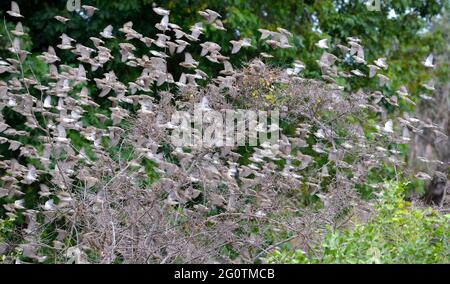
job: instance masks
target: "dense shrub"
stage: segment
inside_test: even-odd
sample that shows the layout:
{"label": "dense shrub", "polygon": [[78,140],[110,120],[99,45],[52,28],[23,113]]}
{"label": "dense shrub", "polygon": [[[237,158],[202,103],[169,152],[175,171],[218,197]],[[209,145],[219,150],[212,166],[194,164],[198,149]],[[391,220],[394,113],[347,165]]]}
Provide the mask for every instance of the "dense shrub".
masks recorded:
{"label": "dense shrub", "polygon": [[269,261],[276,263],[450,263],[450,214],[444,215],[430,208],[416,208],[409,202],[404,200],[405,185],[392,184],[380,193],[380,198],[375,208],[375,214],[369,222],[357,225],[352,229],[330,231],[325,237],[324,242],[316,249],[321,252],[317,255],[301,251],[277,250],[270,254]]}

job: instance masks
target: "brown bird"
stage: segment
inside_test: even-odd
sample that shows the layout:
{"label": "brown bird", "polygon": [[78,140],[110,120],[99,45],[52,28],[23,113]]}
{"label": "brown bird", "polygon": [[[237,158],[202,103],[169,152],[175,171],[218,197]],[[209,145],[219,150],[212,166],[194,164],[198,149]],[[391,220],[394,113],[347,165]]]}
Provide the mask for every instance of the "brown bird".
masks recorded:
{"label": "brown bird", "polygon": [[448,190],[448,181],[447,177],[444,173],[437,171],[434,176],[430,183],[426,188],[426,192],[423,198],[424,198],[425,202],[429,204],[432,204],[441,206],[445,199],[447,188]]}

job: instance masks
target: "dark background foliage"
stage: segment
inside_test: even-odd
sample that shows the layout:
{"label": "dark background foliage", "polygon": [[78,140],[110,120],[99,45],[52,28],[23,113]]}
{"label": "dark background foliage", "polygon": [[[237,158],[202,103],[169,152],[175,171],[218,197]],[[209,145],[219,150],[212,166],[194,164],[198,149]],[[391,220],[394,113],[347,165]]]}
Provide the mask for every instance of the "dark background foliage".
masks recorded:
{"label": "dark background foliage", "polygon": [[[64,32],[69,34],[79,42],[86,44],[91,36],[97,36],[99,31],[111,23],[116,30],[128,21],[132,21],[134,29],[145,35],[155,34],[154,24],[161,20],[151,10],[153,6],[159,6],[175,11],[171,16],[172,22],[184,27],[195,24],[200,18],[196,11],[208,8],[218,11],[223,17],[224,23],[229,31],[225,33],[206,33],[205,38],[218,43],[225,48],[229,48],[228,40],[249,36],[255,44],[259,37],[258,28],[275,28],[279,26],[289,29],[294,35],[293,44],[298,48],[292,51],[280,51],[276,59],[284,63],[288,59],[300,59],[309,65],[314,65],[317,51],[313,44],[325,36],[336,42],[345,42],[347,37],[356,34],[363,40],[368,54],[373,57],[388,57],[393,60],[398,70],[393,70],[405,80],[413,73],[423,71],[418,62],[430,52],[443,44],[441,36],[437,34],[421,39],[421,45],[417,44],[417,34],[428,27],[430,19],[441,12],[446,2],[435,0],[430,1],[420,0],[381,1],[381,11],[369,11],[363,1],[339,1],[335,0],[307,1],[280,0],[272,1],[248,1],[236,0],[214,1],[209,0],[199,1],[189,1],[185,0],[169,1],[132,0],[126,1],[112,0],[82,0],[81,5],[94,5],[102,11],[94,18],[85,18],[82,14],[66,11],[66,0],[53,1],[27,0],[18,2],[25,17],[23,24],[30,28],[34,52],[42,52],[50,45],[55,46],[60,41],[59,35]],[[257,52],[250,49],[236,57],[235,62],[245,61],[246,57],[253,55]],[[54,15],[72,17],[67,25],[57,24]],[[2,1],[0,6],[2,11],[9,9],[10,1]],[[319,72],[312,70],[310,76],[319,76]],[[413,60],[417,62],[416,66],[408,64]],[[387,17],[395,12],[397,16],[393,18]],[[406,82],[415,88],[414,82]]]}

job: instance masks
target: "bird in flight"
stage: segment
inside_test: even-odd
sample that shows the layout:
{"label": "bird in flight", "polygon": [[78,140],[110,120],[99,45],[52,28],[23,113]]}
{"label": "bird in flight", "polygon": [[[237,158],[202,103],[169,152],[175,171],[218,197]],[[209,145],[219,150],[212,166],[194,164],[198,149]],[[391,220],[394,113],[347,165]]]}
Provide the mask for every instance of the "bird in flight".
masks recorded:
{"label": "bird in flight", "polygon": [[319,40],[315,45],[320,48],[324,49],[328,49],[327,40],[328,39],[321,39],[323,40]]}
{"label": "bird in flight", "polygon": [[11,10],[6,12],[11,16],[14,17],[22,18],[23,17],[20,13],[20,10],[18,4],[14,1],[12,1],[11,4]]}
{"label": "bird in flight", "polygon": [[434,58],[432,54],[430,54],[422,63],[425,67],[430,68],[435,68],[435,65],[433,63]]}

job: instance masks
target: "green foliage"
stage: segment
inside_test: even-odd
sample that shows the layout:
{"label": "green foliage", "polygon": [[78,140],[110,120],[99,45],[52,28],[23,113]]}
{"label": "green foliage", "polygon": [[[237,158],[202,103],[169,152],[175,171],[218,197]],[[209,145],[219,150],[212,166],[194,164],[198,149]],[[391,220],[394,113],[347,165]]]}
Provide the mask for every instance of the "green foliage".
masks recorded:
{"label": "green foliage", "polygon": [[14,215],[4,219],[0,218],[0,263],[1,265],[4,261],[6,256],[1,253],[2,250],[4,245],[6,245],[7,241],[12,237],[16,219]]}
{"label": "green foliage", "polygon": [[376,207],[376,216],[366,224],[360,224],[348,230],[329,232],[322,243],[322,256],[311,256],[300,250],[293,251],[277,250],[269,255],[269,262],[276,263],[409,263],[449,263],[450,259],[450,214],[441,215],[430,208],[426,209],[412,208],[410,203],[404,200],[404,193],[407,185],[399,185],[393,184],[381,193],[379,202]]}
{"label": "green foliage", "polygon": [[5,241],[12,231],[13,230],[15,218],[14,217],[10,217],[5,219],[0,219],[0,242],[1,242]]}
{"label": "green foliage", "polygon": [[[275,29],[280,26],[286,28],[294,34],[291,44],[298,48],[294,50],[277,50],[273,64],[282,64],[297,59],[303,60],[308,66],[309,77],[320,77],[320,72],[316,60],[319,55],[313,44],[322,38],[330,38],[336,43],[345,42],[346,37],[357,35],[362,39],[371,60],[380,57],[392,58],[397,70],[390,70],[402,83],[406,83],[414,91],[418,89],[423,78],[430,76],[419,63],[428,53],[441,48],[446,43],[441,33],[424,33],[429,27],[431,18],[441,13],[446,2],[442,1],[407,0],[403,1],[381,1],[381,11],[369,11],[363,1],[323,0],[319,1],[301,0],[250,1],[236,0],[215,1],[209,0],[189,0],[163,1],[139,0],[118,1],[102,0],[82,0],[83,5],[94,5],[102,11],[94,17],[87,20],[75,12],[67,12],[66,7],[66,0],[51,1],[33,0],[17,0],[25,16],[23,20],[24,25],[30,27],[34,52],[40,52],[50,45],[55,46],[60,42],[59,36],[62,32],[69,34],[80,43],[88,44],[90,36],[98,36],[98,32],[110,24],[114,26],[116,32],[127,21],[133,21],[133,28],[145,35],[155,34],[154,24],[161,19],[150,12],[153,6],[160,6],[172,10],[171,21],[185,28],[201,20],[197,11],[207,8],[215,10],[221,14],[228,31],[223,33],[217,32],[209,26],[204,36],[207,40],[217,42],[227,53],[230,40],[240,37],[251,37],[253,45],[258,46],[259,33],[255,31],[259,28]],[[240,53],[232,63],[237,65],[256,53],[256,49],[249,49]],[[66,25],[60,24],[53,18],[55,14],[72,18]],[[123,68],[123,73],[117,76],[129,77],[130,68]],[[209,64],[209,72],[217,71],[217,66]],[[358,87],[363,87],[368,82],[358,83]],[[120,60],[116,58],[113,64],[118,65]],[[5,9],[9,6],[9,1],[4,2]],[[411,80],[413,73],[415,80]],[[394,12],[396,16],[390,17]]]}

